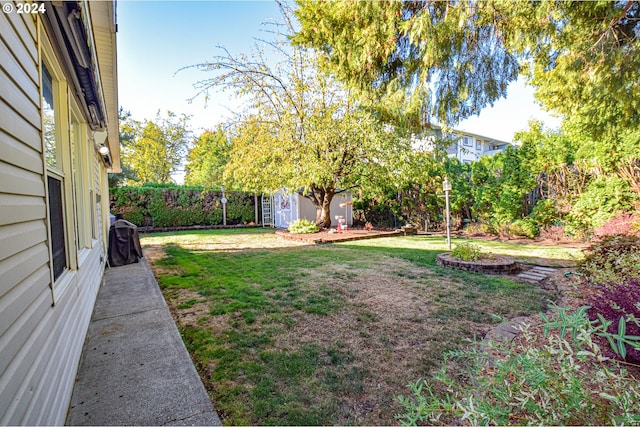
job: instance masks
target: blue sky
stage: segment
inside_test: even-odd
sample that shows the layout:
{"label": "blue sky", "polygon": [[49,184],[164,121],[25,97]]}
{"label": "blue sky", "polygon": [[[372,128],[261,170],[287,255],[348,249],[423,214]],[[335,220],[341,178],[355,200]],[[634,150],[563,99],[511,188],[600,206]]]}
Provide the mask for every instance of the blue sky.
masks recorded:
{"label": "blue sky", "polygon": [[[222,52],[217,46],[224,46],[233,54],[250,53],[257,37],[264,36],[264,22],[280,15],[275,1],[179,1],[119,0],[117,4],[118,24],[118,46],[119,102],[136,120],[153,119],[158,110],[191,115],[191,126],[196,135],[208,128],[212,128],[232,115],[228,111],[238,104],[225,93],[212,96],[207,103],[201,96],[190,103],[186,101],[197,93],[192,84],[213,76],[209,73],[194,69],[178,70],[210,60]],[[520,83],[510,85],[508,98],[495,103],[493,108],[485,108],[479,117],[472,118],[460,124],[457,128],[485,136],[508,141],[512,140],[514,132],[527,128],[527,123],[531,118],[541,119],[551,127],[557,127],[559,122],[540,110],[534,101],[532,89]]]}

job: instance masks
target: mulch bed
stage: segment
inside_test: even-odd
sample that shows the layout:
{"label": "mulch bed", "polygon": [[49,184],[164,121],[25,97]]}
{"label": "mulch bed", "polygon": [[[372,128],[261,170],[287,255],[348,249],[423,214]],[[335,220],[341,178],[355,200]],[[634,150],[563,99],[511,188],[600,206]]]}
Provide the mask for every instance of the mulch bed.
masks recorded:
{"label": "mulch bed", "polygon": [[327,231],[322,231],[317,233],[301,234],[295,234],[285,230],[278,230],[275,234],[284,239],[307,242],[308,243],[319,244],[340,242],[385,237],[404,235],[403,230],[384,231],[378,230],[348,229],[343,232],[337,232],[331,233]]}

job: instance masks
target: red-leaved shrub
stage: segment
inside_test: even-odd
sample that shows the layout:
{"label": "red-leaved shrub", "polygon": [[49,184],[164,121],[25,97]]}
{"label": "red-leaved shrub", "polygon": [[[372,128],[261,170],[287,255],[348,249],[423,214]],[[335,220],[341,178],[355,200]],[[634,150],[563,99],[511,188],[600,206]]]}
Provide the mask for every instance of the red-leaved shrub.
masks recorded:
{"label": "red-leaved shrub", "polygon": [[640,214],[626,214],[615,217],[608,221],[600,227],[594,230],[594,236],[597,238],[602,238],[613,235],[626,235],[640,237]]}
{"label": "red-leaved shrub", "polygon": [[[618,327],[621,316],[625,316],[626,320],[626,335],[640,336],[640,279],[636,278],[631,278],[626,283],[604,284],[595,285],[599,288],[599,292],[590,298],[586,303],[592,307],[587,312],[590,320],[596,320],[599,314],[612,323],[607,331],[615,335],[618,331]],[[625,360],[631,363],[640,364],[640,351],[626,344],[627,353]],[[620,359],[620,356],[614,353],[606,339],[602,338],[600,344],[608,357]]]}

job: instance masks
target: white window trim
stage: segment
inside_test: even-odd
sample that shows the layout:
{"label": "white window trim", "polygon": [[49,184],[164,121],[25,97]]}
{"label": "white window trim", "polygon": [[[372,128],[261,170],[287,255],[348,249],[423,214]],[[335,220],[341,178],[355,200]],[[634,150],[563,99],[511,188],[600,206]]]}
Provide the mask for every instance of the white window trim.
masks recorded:
{"label": "white window trim", "polygon": [[[40,60],[38,64],[40,77],[40,100],[42,104],[42,81],[43,75],[41,63],[45,63],[52,78],[54,110],[56,114],[56,150],[60,150],[57,159],[60,163],[55,168],[47,164],[46,157],[44,134],[41,135],[42,143],[42,160],[45,166],[45,176],[53,176],[62,181],[63,217],[65,238],[66,268],[56,280],[54,279],[49,208],[46,209],[46,217],[50,267],[50,281],[54,306],[58,302],[71,282],[74,276],[73,272],[78,269],[78,255],[76,243],[76,227],[74,213],[74,194],[71,158],[70,123],[70,109],[69,88],[64,74],[41,22],[40,21],[38,27],[40,46]],[[45,195],[47,206],[49,206],[49,194],[47,180],[45,178]]]}
{"label": "white window trim", "polygon": [[78,250],[89,249],[93,247],[92,237],[91,222],[92,209],[89,190],[91,189],[91,183],[90,179],[93,172],[93,160],[91,156],[92,150],[89,131],[87,123],[83,119],[75,100],[71,99],[71,126],[76,128],[74,131],[74,141],[71,142],[77,170],[72,174],[75,193],[75,197],[73,197],[74,208],[77,230],[77,242]]}

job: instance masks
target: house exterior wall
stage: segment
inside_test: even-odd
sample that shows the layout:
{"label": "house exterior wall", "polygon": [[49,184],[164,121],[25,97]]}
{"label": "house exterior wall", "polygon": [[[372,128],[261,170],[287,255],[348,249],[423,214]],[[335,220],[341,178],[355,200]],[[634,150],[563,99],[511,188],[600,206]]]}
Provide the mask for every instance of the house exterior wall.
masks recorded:
{"label": "house exterior wall", "polygon": [[489,137],[474,134],[462,131],[454,131],[443,135],[441,128],[435,127],[431,135],[424,137],[414,137],[414,148],[429,151],[435,148],[436,139],[445,139],[452,142],[444,148],[448,156],[452,158],[456,158],[463,163],[469,163],[476,161],[485,156],[491,156],[504,151],[513,144],[509,142],[497,140]]}
{"label": "house exterior wall", "polygon": [[505,151],[507,147],[511,145],[510,143],[472,134],[462,133],[447,147],[447,152],[450,157],[455,157],[463,163],[468,163],[476,161],[485,156],[492,156],[500,152]]}
{"label": "house exterior wall", "polygon": [[[43,24],[43,17],[38,14],[19,14],[15,13],[0,13],[0,425],[60,425],[64,423],[90,318],[103,275],[107,230],[99,209],[108,198],[106,166],[95,150],[87,117],[79,107],[72,85],[73,77],[58,56],[59,50]],[[43,115],[42,61],[46,61],[56,75],[55,91],[57,148],[60,162],[55,170],[46,162]],[[62,175],[62,206],[64,230],[65,269],[54,279],[53,266],[49,176]]]}

